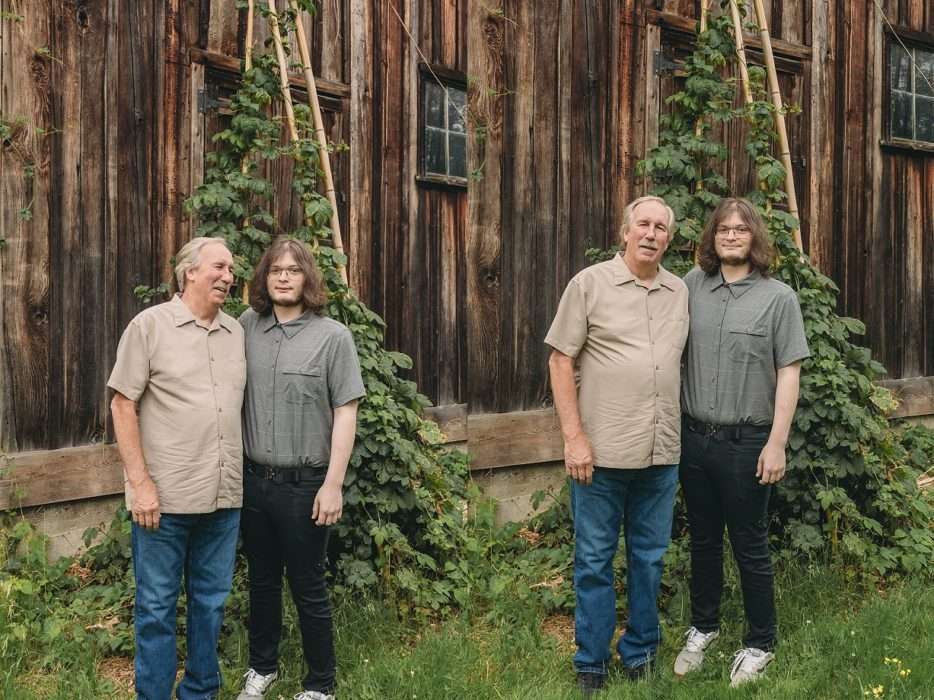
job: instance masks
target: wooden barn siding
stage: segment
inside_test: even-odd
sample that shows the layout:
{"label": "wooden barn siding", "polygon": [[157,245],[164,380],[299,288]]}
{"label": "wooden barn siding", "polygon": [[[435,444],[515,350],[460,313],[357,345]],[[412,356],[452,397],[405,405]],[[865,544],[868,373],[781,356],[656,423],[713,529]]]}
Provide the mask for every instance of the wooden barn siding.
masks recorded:
{"label": "wooden barn siding", "polygon": [[[458,189],[435,189],[417,184],[418,110],[420,96],[418,63],[422,60],[388,1],[362,0],[353,3],[351,127],[351,173],[354,203],[350,217],[351,281],[361,298],[386,320],[386,346],[409,354],[415,363],[411,375],[421,390],[439,405],[465,401],[467,340],[463,304],[465,293],[466,192]],[[393,0],[393,4],[429,62],[467,75],[466,0]]]}
{"label": "wooden barn siding", "polygon": [[[934,376],[934,280],[930,262],[934,256],[934,154],[886,149],[878,144],[883,135],[883,114],[889,107],[884,91],[886,48],[881,18],[874,4],[851,0],[835,4],[836,82],[841,89],[833,116],[834,130],[834,217],[826,236],[827,249],[821,253],[822,268],[841,288],[840,304],[842,313],[862,319],[867,324],[866,342],[891,377]],[[934,9],[929,2],[891,0],[883,4],[888,19],[899,27],[927,33],[934,44]]]}
{"label": "wooden barn siding", "polygon": [[[175,205],[174,179],[166,180],[166,130],[175,126],[176,110],[184,106],[185,96],[173,91],[167,105],[162,101],[164,85],[177,82],[177,64],[167,54],[184,21],[175,2],[138,2],[130,6],[101,0],[78,4],[72,2],[2,3],[3,10],[20,10],[25,17],[21,23],[3,21],[2,112],[6,118],[26,117],[30,129],[19,136],[37,161],[36,177],[26,188],[21,144],[3,148],[3,200],[0,207],[7,247],[3,252],[3,359],[0,376],[3,419],[0,423],[0,448],[11,451],[79,445],[106,437],[107,413],[103,388],[122,327],[140,308],[131,291],[136,284],[152,284],[157,278],[163,234],[176,235],[171,227],[162,227],[165,211]],[[16,211],[32,198],[33,220],[18,222]],[[34,126],[53,132],[44,138],[35,135]],[[48,47],[48,58],[35,51],[40,47]]]}

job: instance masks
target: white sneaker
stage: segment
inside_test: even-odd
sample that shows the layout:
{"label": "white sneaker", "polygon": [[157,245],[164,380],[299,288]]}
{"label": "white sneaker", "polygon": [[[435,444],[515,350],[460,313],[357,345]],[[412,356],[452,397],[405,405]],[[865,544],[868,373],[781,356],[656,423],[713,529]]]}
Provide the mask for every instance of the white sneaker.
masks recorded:
{"label": "white sneaker", "polygon": [[316,691],[305,690],[294,696],[293,700],[335,700],[335,694],[326,694]]}
{"label": "white sneaker", "polygon": [[675,661],[674,668],[675,675],[682,676],[700,667],[703,661],[706,649],[719,635],[719,631],[704,633],[692,626],[688,630],[685,635],[686,639],[685,645],[679,653]]}
{"label": "white sneaker", "polygon": [[278,674],[275,670],[272,674],[265,675],[261,674],[251,668],[244,675],[245,680],[243,691],[237,696],[237,700],[261,700],[268,689],[277,678]]}
{"label": "white sneaker", "polygon": [[736,652],[730,673],[731,681],[731,687],[736,688],[745,683],[756,680],[762,677],[768,664],[774,659],[774,654],[757,648],[743,648]]}

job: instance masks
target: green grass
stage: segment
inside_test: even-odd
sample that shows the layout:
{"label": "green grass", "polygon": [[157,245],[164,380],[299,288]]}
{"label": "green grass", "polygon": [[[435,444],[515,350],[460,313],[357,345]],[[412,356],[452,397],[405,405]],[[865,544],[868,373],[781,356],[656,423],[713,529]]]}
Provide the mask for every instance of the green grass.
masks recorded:
{"label": "green grass", "polygon": [[[686,601],[676,595],[666,608],[665,636],[656,671],[649,680],[633,684],[614,672],[603,698],[681,698],[695,700],[727,698],[818,699],[861,698],[875,686],[883,685],[883,698],[926,699],[934,697],[934,591],[929,580],[908,581],[880,591],[849,584],[827,569],[811,568],[780,574],[777,587],[781,641],[777,656],[764,681],[733,692],[727,685],[732,652],[740,645],[742,617],[738,593],[732,589],[725,594],[723,633],[708,654],[708,663],[696,674],[678,682],[670,671],[686,621]],[[400,620],[390,606],[378,601],[345,602],[336,609],[340,700],[553,699],[578,697],[574,690],[572,623],[568,616],[545,617],[533,608],[503,605],[499,615],[467,614],[441,623],[419,626]],[[101,671],[101,660],[87,656],[54,666],[52,671],[35,671],[13,678],[0,674],[0,697],[10,700],[128,698],[126,677],[112,681],[113,671]],[[281,678],[267,697],[273,700],[291,698],[300,688],[302,664],[293,612],[287,614]],[[241,621],[231,619],[233,630],[223,641],[225,684],[221,698],[235,698],[246,661],[245,635]],[[898,677],[898,664],[885,664],[885,657],[897,658],[910,675]]]}

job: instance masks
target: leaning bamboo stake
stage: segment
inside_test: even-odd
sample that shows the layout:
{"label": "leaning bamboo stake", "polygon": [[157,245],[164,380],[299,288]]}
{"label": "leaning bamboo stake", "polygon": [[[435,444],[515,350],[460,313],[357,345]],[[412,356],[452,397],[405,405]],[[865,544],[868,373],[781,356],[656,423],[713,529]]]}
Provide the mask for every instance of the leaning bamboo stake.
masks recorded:
{"label": "leaning bamboo stake", "polygon": [[[754,0],[756,13],[767,70],[770,91],[775,111],[776,128],[778,135],[782,161],[785,168],[786,191],[788,199],[789,213],[800,221],[799,216],[788,140],[783,110],[783,106],[772,49],[765,11],[762,0]],[[793,232],[795,243],[799,251],[804,251],[799,226]]]}
{"label": "leaning bamboo stake", "polygon": [[730,8],[734,29],[736,49],[739,65],[742,90],[743,90],[744,100],[747,105],[751,104],[753,100],[750,86],[750,82],[744,44],[742,20],[739,11],[737,0],[730,0]]}
{"label": "leaning bamboo stake", "polygon": [[[701,0],[700,11],[700,20],[699,33],[704,33],[707,29],[707,23],[709,0]],[[702,115],[696,120],[695,129],[695,137],[699,139],[703,132],[703,124],[704,120]],[[699,181],[696,186],[698,190],[704,190],[703,182]]]}
{"label": "leaning bamboo stake", "polygon": [[[246,32],[244,52],[244,70],[249,71],[252,67],[252,55],[254,12],[254,0],[248,0]],[[246,153],[241,162],[241,173],[245,175],[249,171],[250,154]],[[249,304],[249,285],[244,282],[242,293],[242,299],[244,304]],[[249,219],[244,220],[245,227]]]}
{"label": "leaning bamboo stake", "polygon": [[288,72],[288,65],[285,54],[283,42],[280,30],[276,5],[276,0],[268,0],[269,21],[279,68],[280,88],[282,93],[291,142],[297,142],[299,138],[297,128],[291,96]]}
{"label": "leaning bamboo stake", "polygon": [[[309,46],[296,0],[290,0],[290,4],[296,15],[296,28],[297,42],[305,78],[308,100],[313,116],[316,136],[325,183],[326,194],[332,209],[330,225],[331,225],[333,246],[340,254],[344,253],[336,195],[323,119],[310,57]],[[340,264],[338,268],[344,283],[348,283],[346,268]]]}

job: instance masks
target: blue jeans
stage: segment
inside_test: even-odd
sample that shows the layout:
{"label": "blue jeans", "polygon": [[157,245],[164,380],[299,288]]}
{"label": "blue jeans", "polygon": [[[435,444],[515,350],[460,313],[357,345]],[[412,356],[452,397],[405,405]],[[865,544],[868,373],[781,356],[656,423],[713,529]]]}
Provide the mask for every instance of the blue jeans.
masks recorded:
{"label": "blue jeans", "polygon": [[572,504],[575,533],[575,564],[574,579],[576,598],[575,631],[578,650],[574,658],[576,671],[605,674],[610,657],[610,647],[616,624],[616,596],[614,586],[613,560],[619,545],[620,526],[624,526],[627,560],[627,587],[629,614],[627,629],[618,641],[617,650],[626,668],[635,668],[649,661],[654,655],[661,637],[657,606],[657,598],[663,567],[663,556],[670,542],[674,500],[678,478],[677,466],[661,465],[642,469],[594,469],[592,484],[585,486],[572,481]]}
{"label": "blue jeans", "polygon": [[207,700],[216,696],[221,684],[217,653],[217,644],[223,617],[224,604],[231,587],[240,515],[239,509],[224,509],[206,514],[162,514],[158,529],[145,529],[132,524],[132,547],[136,586],[135,613],[136,656],[135,661],[137,700],[170,700],[176,676],[176,606],[183,572],[187,598],[187,641],[188,651],[184,676],[175,694],[179,700]]}

